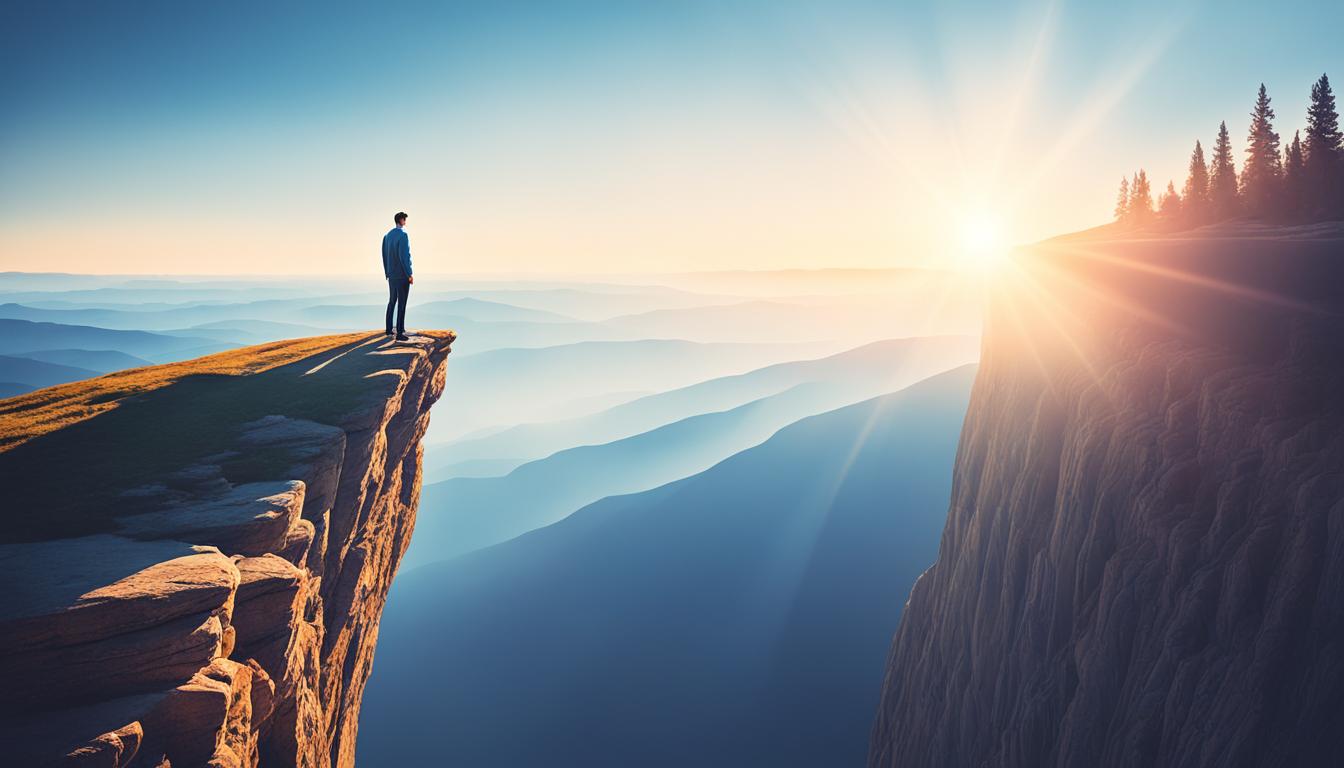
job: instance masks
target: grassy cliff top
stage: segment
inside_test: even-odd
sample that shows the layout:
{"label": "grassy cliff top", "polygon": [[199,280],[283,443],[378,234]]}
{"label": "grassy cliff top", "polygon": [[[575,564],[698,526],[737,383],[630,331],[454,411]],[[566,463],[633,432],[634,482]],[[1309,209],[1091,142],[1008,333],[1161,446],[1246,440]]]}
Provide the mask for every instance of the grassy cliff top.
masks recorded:
{"label": "grassy cliff top", "polygon": [[392,343],[383,335],[349,334],[308,338],[247,347],[189,361],[129,370],[52,387],[0,401],[0,473],[7,477],[6,524],[0,530],[0,542],[39,540],[111,531],[117,516],[141,511],[121,495],[125,490],[161,480],[162,476],[232,449],[243,424],[274,414],[337,426],[394,393],[404,374],[427,350],[445,347],[454,339],[451,331],[424,332],[409,344]]}

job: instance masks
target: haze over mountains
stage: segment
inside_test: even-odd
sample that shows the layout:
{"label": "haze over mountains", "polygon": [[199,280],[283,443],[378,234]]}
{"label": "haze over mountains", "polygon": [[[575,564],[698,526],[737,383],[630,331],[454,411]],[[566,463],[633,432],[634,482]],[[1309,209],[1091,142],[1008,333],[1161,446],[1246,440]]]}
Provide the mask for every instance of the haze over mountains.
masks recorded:
{"label": "haze over mountains", "polygon": [[[855,764],[862,759],[883,655],[908,585],[931,560],[944,514],[952,456],[979,343],[974,289],[957,276],[926,271],[772,272],[756,283],[742,274],[417,281],[407,319],[411,328],[447,326],[458,331],[444,393],[424,442],[424,483],[416,528],[384,624],[359,749],[368,764],[421,762],[447,754],[472,765],[734,764],[766,740],[773,765]],[[135,366],[283,339],[382,326],[382,281],[26,275],[0,275],[0,396]],[[447,753],[401,731],[452,737]],[[656,756],[639,751],[649,738],[667,746]]]}
{"label": "haze over mountains", "polygon": [[[652,429],[603,444],[583,444],[522,465],[501,477],[459,478],[427,485],[422,492],[426,508],[438,511],[419,520],[418,533],[403,561],[406,567],[451,556],[499,542],[557,520],[576,509],[606,496],[645,490],[700,471],[769,437],[777,430],[801,418],[892,391],[975,359],[976,341],[966,336],[881,342],[817,361],[779,364],[738,376],[716,379],[679,390],[650,396],[562,425],[569,430],[551,430],[552,437],[580,434],[574,428],[604,429],[637,428],[639,422],[660,424]],[[720,411],[712,410],[677,419],[673,409],[679,405],[713,409],[717,403],[758,390],[789,387]]]}
{"label": "haze over mountains", "polygon": [[577,401],[603,393],[661,390],[746,371],[797,356],[796,346],[787,344],[709,343],[651,339],[627,342],[588,342],[535,349],[499,349],[455,359],[459,382],[449,383],[449,394],[473,405],[450,423],[435,429],[434,437],[466,435],[478,429],[494,425],[536,421],[541,419],[587,415],[574,409]]}
{"label": "haze over mountains", "polygon": [[117,352],[156,362],[164,362],[207,354],[240,345],[235,343],[211,341],[198,338],[133,330],[118,330],[89,326],[7,319],[0,319],[0,354],[35,353],[79,349],[98,352]]}
{"label": "haze over mountains", "polygon": [[476,766],[763,765],[862,765],[886,649],[912,581],[935,558],[951,481],[951,468],[974,369],[968,365],[881,397],[800,421],[706,471],[644,493],[607,498],[526,536],[451,560],[400,573],[384,616],[379,660],[367,691],[359,754],[376,762],[413,763],[430,758]]}
{"label": "haze over mountains", "polygon": [[[704,381],[673,390],[645,396],[589,416],[522,424],[486,437],[458,441],[450,455],[455,462],[489,463],[510,469],[528,460],[539,458],[569,446],[604,443],[635,435],[694,415],[729,409],[801,384],[829,382],[841,390],[856,392],[854,400],[891,390],[934,372],[976,359],[979,339],[971,336],[902,339],[876,342],[829,356],[775,364],[744,373]],[[429,479],[471,475],[450,464],[436,472],[434,463],[428,463]]]}

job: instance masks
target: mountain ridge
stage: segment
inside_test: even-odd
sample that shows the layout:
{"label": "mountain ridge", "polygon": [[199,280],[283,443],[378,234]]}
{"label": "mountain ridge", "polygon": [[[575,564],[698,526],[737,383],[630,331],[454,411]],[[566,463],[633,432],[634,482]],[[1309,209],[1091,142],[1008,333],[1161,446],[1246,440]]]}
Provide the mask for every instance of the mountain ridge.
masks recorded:
{"label": "mountain ridge", "polygon": [[[951,478],[951,462],[974,370],[968,365],[927,378],[898,392],[799,420],[703,472],[641,493],[605,498],[552,525],[459,558],[409,569],[400,576],[388,604],[384,650],[372,680],[359,758],[375,764],[457,763],[476,766],[649,766],[840,765],[861,762],[883,656],[897,618],[890,612],[934,556]],[[413,661],[430,656],[440,660],[427,670]]]}
{"label": "mountain ridge", "polygon": [[483,438],[465,438],[454,443],[451,450],[474,459],[498,459],[531,460],[574,445],[593,445],[620,439],[709,410],[725,410],[804,382],[854,377],[856,370],[872,369],[873,376],[886,372],[893,376],[920,361],[946,360],[947,367],[971,361],[978,355],[979,340],[968,336],[932,336],[874,342],[818,358],[773,363],[753,370],[692,383],[679,388],[650,394],[590,415],[572,419],[517,425]]}

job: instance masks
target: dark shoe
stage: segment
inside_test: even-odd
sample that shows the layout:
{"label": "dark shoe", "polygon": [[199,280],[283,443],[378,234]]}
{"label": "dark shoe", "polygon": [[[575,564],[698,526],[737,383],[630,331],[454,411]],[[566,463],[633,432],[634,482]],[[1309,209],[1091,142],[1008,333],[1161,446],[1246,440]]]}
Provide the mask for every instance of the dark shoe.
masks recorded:
{"label": "dark shoe", "polygon": [[409,336],[403,333],[399,333],[395,336],[396,341],[409,341]]}
{"label": "dark shoe", "polygon": [[389,336],[394,335],[394,331],[390,329],[388,329],[384,331],[384,336]]}

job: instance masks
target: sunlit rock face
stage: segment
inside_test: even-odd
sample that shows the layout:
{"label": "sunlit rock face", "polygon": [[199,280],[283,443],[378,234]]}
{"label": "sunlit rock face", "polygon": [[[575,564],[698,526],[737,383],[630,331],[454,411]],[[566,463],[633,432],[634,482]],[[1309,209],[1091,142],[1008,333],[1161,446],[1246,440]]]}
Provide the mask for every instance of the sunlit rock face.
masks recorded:
{"label": "sunlit rock face", "polygon": [[[412,534],[420,486],[421,438],[443,386],[452,333],[434,331],[401,345],[362,336],[295,342],[227,353],[230,359],[139,370],[37,392],[7,402],[5,435],[21,435],[0,457],[15,509],[0,552],[9,587],[0,609],[0,679],[4,680],[5,765],[352,765],[362,690],[371,668],[380,616],[393,575]],[[42,499],[51,500],[61,525],[19,521],[14,515],[43,515]],[[119,472],[85,480],[83,462],[118,463]],[[58,428],[30,427],[52,412],[68,420]],[[117,406],[84,418],[85,403],[104,404],[111,398]],[[247,356],[268,357],[266,366],[248,366]],[[178,441],[160,439],[167,429]]]}
{"label": "sunlit rock face", "polygon": [[994,292],[981,363],[959,449],[952,499],[937,563],[916,583],[893,643],[871,742],[871,766],[1289,766],[1337,764],[1344,744],[1344,417],[1344,227],[1327,225],[1297,229],[1226,227],[1167,237],[1096,233],[1037,246],[1000,274]]}

